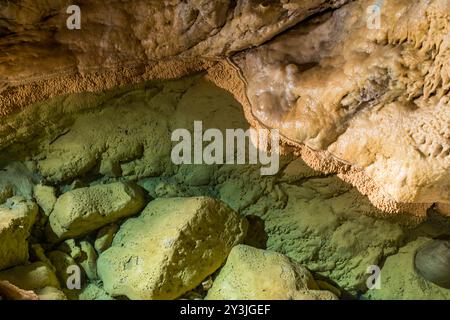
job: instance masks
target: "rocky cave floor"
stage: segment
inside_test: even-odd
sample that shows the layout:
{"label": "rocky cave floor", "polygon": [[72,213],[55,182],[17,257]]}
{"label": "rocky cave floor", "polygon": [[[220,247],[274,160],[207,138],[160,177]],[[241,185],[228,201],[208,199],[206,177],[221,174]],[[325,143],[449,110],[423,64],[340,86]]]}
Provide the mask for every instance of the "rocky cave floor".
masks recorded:
{"label": "rocky cave floor", "polygon": [[[192,128],[193,120],[202,120],[204,128],[248,128],[241,106],[229,93],[211,84],[201,74],[172,81],[143,83],[100,93],[71,94],[45,101],[8,118],[1,129],[20,127],[1,154],[0,189],[0,278],[5,289],[11,284],[23,290],[19,294],[44,299],[393,299],[450,299],[450,291],[423,279],[414,270],[415,251],[429,240],[449,233],[450,218],[441,217],[430,208],[427,221],[412,224],[407,217],[391,215],[387,218],[353,187],[333,175],[325,175],[309,168],[300,158],[289,152],[282,156],[279,173],[274,176],[261,176],[258,165],[173,165],[170,159],[171,146],[170,135],[175,128]],[[368,268],[373,265],[381,267],[381,285],[379,289],[367,289]],[[81,269],[81,288],[69,289],[67,284],[73,282],[73,265]]]}

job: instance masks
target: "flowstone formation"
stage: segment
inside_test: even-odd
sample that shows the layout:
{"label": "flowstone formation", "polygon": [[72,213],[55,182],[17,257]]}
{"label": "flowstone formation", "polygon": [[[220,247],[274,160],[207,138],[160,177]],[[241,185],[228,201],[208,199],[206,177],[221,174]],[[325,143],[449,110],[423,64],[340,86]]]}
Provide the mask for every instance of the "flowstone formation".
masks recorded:
{"label": "flowstone formation", "polygon": [[[345,163],[352,163],[360,172],[340,172],[341,177],[353,184],[370,197],[371,201],[381,209],[394,212],[399,210],[394,203],[416,203],[449,202],[450,196],[450,123],[449,30],[450,4],[447,0],[425,1],[384,1],[380,6],[380,28],[369,28],[366,11],[374,1],[356,1],[333,12],[320,15],[286,32],[268,43],[241,54],[235,59],[244,73],[252,116],[265,126],[278,129],[290,141],[306,145],[315,150],[322,150]],[[424,208],[415,210],[416,215],[424,215]],[[323,171],[327,162],[321,164]],[[366,183],[369,178],[374,185]]]}
{"label": "flowstone formation", "polygon": [[[68,1],[18,1],[0,2],[0,299],[52,300],[177,299],[288,299],[300,300],[371,299],[449,299],[450,172],[449,35],[450,4],[447,0],[353,1],[338,0],[284,1],[81,1],[81,30],[66,28]],[[237,136],[249,129],[267,130],[268,149],[259,148],[258,157],[277,154],[275,175],[262,175],[263,162],[250,162],[253,136],[246,138],[243,153]],[[186,142],[182,154],[174,154],[174,147]],[[188,157],[188,164],[175,160]]]}

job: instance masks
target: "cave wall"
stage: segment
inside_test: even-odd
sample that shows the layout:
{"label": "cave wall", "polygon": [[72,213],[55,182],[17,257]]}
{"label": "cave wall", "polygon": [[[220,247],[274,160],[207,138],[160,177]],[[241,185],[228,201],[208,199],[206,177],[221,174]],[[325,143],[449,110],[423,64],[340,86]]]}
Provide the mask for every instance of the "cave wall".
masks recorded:
{"label": "cave wall", "polygon": [[37,3],[26,0],[2,3],[0,9],[0,111],[3,116],[0,144],[3,148],[22,136],[30,136],[40,125],[22,126],[9,116],[52,97],[75,92],[96,92],[121,85],[152,79],[176,78],[206,69],[210,80],[231,92],[244,107],[247,120],[253,125],[280,129],[286,143],[296,148],[296,152],[313,168],[326,173],[336,173],[344,180],[354,185],[385,213],[407,213],[424,218],[427,210],[434,202],[444,215],[450,199],[449,110],[448,20],[450,5],[446,0],[422,1],[387,1],[380,4],[381,22],[379,29],[367,29],[367,9],[372,1],[279,1],[196,1],[186,2],[132,1],[126,5],[119,1],[101,2],[92,1],[80,2],[82,21],[81,30],[67,30],[66,25],[68,1],[49,1]]}

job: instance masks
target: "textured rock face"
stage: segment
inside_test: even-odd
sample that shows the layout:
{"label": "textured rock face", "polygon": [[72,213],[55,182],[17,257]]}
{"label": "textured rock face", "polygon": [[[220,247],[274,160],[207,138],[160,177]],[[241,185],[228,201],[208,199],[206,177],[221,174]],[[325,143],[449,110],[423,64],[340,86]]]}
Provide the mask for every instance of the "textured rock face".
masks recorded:
{"label": "textured rock face", "polygon": [[[326,150],[332,156],[363,169],[364,174],[381,187],[372,198],[373,202],[382,204],[383,194],[399,202],[411,203],[450,202],[450,97],[448,93],[450,86],[450,43],[449,30],[450,4],[447,0],[424,1],[405,1],[387,1],[380,5],[381,21],[379,29],[368,29],[367,9],[374,1],[357,1],[342,7],[331,14],[322,15],[289,31],[270,42],[242,55],[237,59],[246,79],[252,114],[257,120],[266,126],[279,129],[284,136],[293,142],[305,144],[315,150]],[[365,181],[357,182],[358,178],[346,177],[363,190]]]}
{"label": "textured rock face", "polygon": [[[448,298],[449,290],[432,284],[448,285],[448,246],[422,248],[426,241],[448,238],[450,219],[450,123],[449,28],[450,6],[448,0],[334,0],[255,0],[81,1],[81,30],[66,29],[68,0],[0,1],[0,289],[22,297],[46,299],[115,299],[124,295],[133,299],[216,298],[333,299],[345,295],[369,299]],[[192,122],[201,120],[204,128],[224,129],[256,127],[278,128],[282,135],[279,175],[262,177],[258,165],[175,165],[171,160],[171,133],[180,127],[193,133]],[[368,267],[376,265],[382,269],[380,290],[367,289]],[[80,266],[81,288],[68,290],[68,267]],[[147,198],[155,199],[140,217],[126,219],[142,210]],[[381,10],[379,29],[371,19],[374,10]]]}
{"label": "textured rock face", "polygon": [[387,258],[385,263],[381,271],[381,288],[378,290],[371,290],[365,295],[371,299],[432,299],[445,300],[450,299],[450,289],[440,287],[420,277],[414,267],[414,257],[418,249],[419,249],[431,240],[421,237],[401,248],[397,254]]}
{"label": "textured rock face", "polygon": [[[123,84],[158,78],[171,78],[206,69],[213,69],[217,58],[229,56],[243,73],[245,84],[234,67],[218,68],[212,80],[234,94],[247,110],[247,117],[251,123],[280,129],[286,140],[300,148],[305,144],[309,148],[301,152],[308,164],[320,171],[338,173],[341,178],[357,187],[380,209],[394,213],[409,211],[414,215],[424,217],[426,208],[434,202],[450,203],[449,167],[448,26],[449,6],[447,0],[421,1],[399,1],[380,4],[381,13],[380,28],[368,28],[369,20],[367,8],[374,4],[368,0],[352,1],[283,1],[279,2],[249,1],[133,1],[129,3],[91,1],[81,2],[82,30],[67,30],[66,25],[68,1],[48,1],[41,3],[24,0],[14,3],[8,2],[0,6],[1,31],[0,76],[3,90],[0,95],[0,113],[5,115],[42,99],[69,92],[95,91]],[[305,21],[301,21],[326,8],[340,8]],[[104,169],[115,173],[114,163],[105,163]],[[300,22],[300,24],[281,36],[276,35]],[[245,86],[248,98],[241,91],[241,86]],[[11,136],[23,134],[15,129]]]}
{"label": "textured rock face", "polygon": [[178,198],[158,199],[151,202],[139,217],[127,220],[121,227],[115,237],[111,248],[100,255],[98,262],[98,272],[104,284],[105,290],[112,296],[126,296],[131,299],[174,299],[194,288],[222,265],[233,246],[243,241],[247,228],[247,222],[242,219],[225,204],[211,198],[203,197],[195,198]]}
{"label": "textured rock face", "polygon": [[12,197],[4,205],[0,206],[0,270],[26,262],[28,258],[28,244],[27,240],[30,234],[31,228],[36,218],[38,207],[33,202],[27,201],[19,197]]}
{"label": "textured rock face", "polygon": [[51,229],[59,239],[64,239],[77,237],[88,233],[114,221],[137,213],[142,209],[145,204],[144,196],[139,187],[132,184],[119,182],[114,184],[102,185],[86,188],[77,189],[66,193],[59,197],[49,218]]}
{"label": "textured rock face", "polygon": [[208,292],[206,299],[213,300],[287,300],[338,299],[330,292],[324,291],[320,291],[318,286],[310,272],[299,264],[292,262],[285,256],[279,253],[254,248],[244,245],[237,245],[230,253],[226,263],[215,280],[212,287]]}
{"label": "textured rock face", "polygon": [[[183,1],[136,0],[125,3],[118,1],[78,1],[81,11],[81,30],[67,30],[66,19],[70,16],[65,11],[72,2],[57,0],[39,2],[28,0],[0,3],[1,34],[0,75],[0,90],[8,88],[0,101],[0,114],[4,114],[15,108],[27,98],[33,100],[41,95],[97,89],[119,84],[123,78],[127,82],[164,76],[179,76],[202,69],[207,65],[198,61],[204,58],[216,58],[260,44],[312,14],[319,11],[342,4],[345,0],[260,1],[238,0],[211,1],[207,0]],[[24,87],[13,87],[33,80],[38,87],[41,79],[51,79],[52,86],[44,85],[39,93],[30,91]],[[189,59],[190,67],[176,62],[162,68],[155,62],[173,58]],[[69,77],[62,81],[57,77],[74,75],[77,79]],[[110,75],[100,80],[102,72],[106,72]],[[16,96],[11,102],[3,98]],[[150,65],[154,66],[147,69],[141,65]]]}

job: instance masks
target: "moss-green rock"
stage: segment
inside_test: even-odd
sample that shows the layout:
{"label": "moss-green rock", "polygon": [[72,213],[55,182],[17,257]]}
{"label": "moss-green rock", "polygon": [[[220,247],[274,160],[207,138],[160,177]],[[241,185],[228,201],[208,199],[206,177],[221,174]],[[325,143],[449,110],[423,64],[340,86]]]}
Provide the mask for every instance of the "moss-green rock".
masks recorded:
{"label": "moss-green rock", "polygon": [[105,290],[112,296],[126,296],[131,299],[174,299],[199,285],[206,277],[214,272],[222,265],[233,246],[244,240],[248,222],[223,203],[215,199],[204,197],[193,198],[178,198],[158,199],[150,203],[139,217],[130,219],[123,224],[115,237],[111,247],[99,256],[97,267],[99,275],[103,281]]}
{"label": "moss-green rock", "polygon": [[9,199],[4,205],[0,206],[0,270],[24,263],[28,260],[28,245],[27,238],[29,237],[31,228],[35,221],[38,210],[38,208],[36,204],[21,197],[14,197]]}
{"label": "moss-green rock", "polygon": [[126,183],[119,182],[110,184],[77,189],[66,193],[59,197],[49,218],[51,228],[59,239],[75,238],[86,234],[119,219],[138,213],[142,209],[145,204],[145,199],[143,193],[139,187],[131,183]]}
{"label": "moss-green rock", "polygon": [[305,268],[299,264],[292,261],[287,257],[279,253],[255,248],[245,245],[238,245],[232,249],[225,265],[221,270],[208,293],[206,299],[211,300],[313,300],[318,299],[323,300],[336,299],[337,297],[332,293],[328,291],[319,291],[319,287],[310,272]]}
{"label": "moss-green rock", "polygon": [[422,278],[414,269],[414,257],[417,250],[431,239],[422,237],[409,243],[400,249],[398,253],[387,258],[380,272],[381,280],[380,289],[372,289],[367,292],[365,297],[371,299],[417,300],[421,299],[434,300],[446,300],[450,299],[450,289],[446,289],[438,286]]}
{"label": "moss-green rock", "polygon": [[79,296],[79,300],[114,300],[104,289],[95,283],[89,283],[81,292]]}

